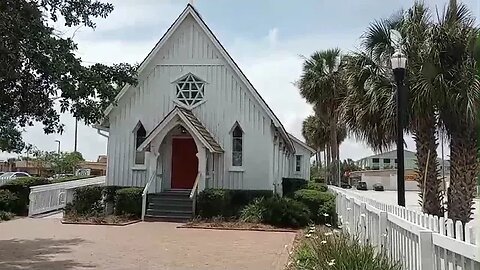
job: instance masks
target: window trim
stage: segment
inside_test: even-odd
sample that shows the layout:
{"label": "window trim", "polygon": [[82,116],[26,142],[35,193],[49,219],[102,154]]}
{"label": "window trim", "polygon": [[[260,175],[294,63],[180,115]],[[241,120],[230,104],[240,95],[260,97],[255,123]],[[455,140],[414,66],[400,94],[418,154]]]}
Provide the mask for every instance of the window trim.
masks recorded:
{"label": "window trim", "polygon": [[[296,174],[300,174],[302,170],[302,163],[303,155],[295,155],[295,172]],[[300,159],[296,159],[299,157],[300,157]],[[297,169],[298,166],[298,171]],[[298,161],[298,165],[297,163]]]}
{"label": "window trim", "polygon": [[[137,145],[137,134],[139,129],[142,128],[145,130],[145,136],[144,140],[146,139],[147,135],[147,133],[141,121],[138,121],[138,122],[132,132],[133,132],[134,136],[133,145],[134,143],[133,159],[133,163],[132,170],[146,170],[146,150],[142,151],[138,151],[137,149],[139,145]],[[143,160],[144,161],[142,165],[142,163],[136,163],[137,152],[138,154],[139,152],[143,152],[144,157]]]}
{"label": "window trim", "polygon": [[[229,171],[244,171],[243,167],[244,163],[244,151],[245,147],[244,140],[245,133],[240,125],[237,120],[234,125],[232,127],[230,131],[231,137],[231,160],[230,167]],[[234,137],[233,134],[237,127],[240,129],[241,133],[241,164],[239,165],[235,165],[233,164],[234,160],[233,158],[234,152],[233,145],[234,147],[234,138],[238,138],[239,137]],[[237,152],[239,151],[234,151]]]}

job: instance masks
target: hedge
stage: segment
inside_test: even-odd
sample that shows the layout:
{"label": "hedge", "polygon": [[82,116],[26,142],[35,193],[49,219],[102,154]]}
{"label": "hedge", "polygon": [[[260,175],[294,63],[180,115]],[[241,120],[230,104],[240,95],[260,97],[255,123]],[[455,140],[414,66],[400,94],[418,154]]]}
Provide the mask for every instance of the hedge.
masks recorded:
{"label": "hedge", "polygon": [[[311,213],[311,219],[317,223],[322,223],[327,222],[334,223],[335,211],[335,196],[328,192],[323,192],[316,190],[303,189],[295,192],[294,197],[297,201],[304,203],[309,209]],[[327,214],[328,216],[324,215]]]}
{"label": "hedge", "polygon": [[49,179],[41,177],[24,177],[15,179],[0,187],[0,190],[7,190],[14,194],[18,199],[15,205],[14,209],[11,210],[18,215],[24,215],[28,214],[28,207],[29,201],[30,187],[39,185],[50,184],[51,182]]}
{"label": "hedge", "polygon": [[328,186],[326,184],[309,181],[307,185],[306,189],[317,190],[323,192],[327,192],[328,188]]}
{"label": "hedge", "polygon": [[87,186],[83,187],[75,188],[73,199],[70,206],[66,208],[66,212],[73,210],[79,214],[88,214],[86,215],[95,214],[99,214],[100,208],[101,206],[102,194],[104,187],[100,186]]}
{"label": "hedge", "polygon": [[273,192],[270,190],[237,190],[215,189],[207,189],[199,193],[197,200],[197,214],[202,217],[209,218],[217,216],[227,217],[238,217],[242,209],[256,198],[262,198],[260,197],[268,198],[273,196]]}
{"label": "hedge", "polygon": [[8,190],[0,190],[0,211],[15,212],[16,212],[18,205],[18,197],[13,193]]}
{"label": "hedge", "polygon": [[115,215],[131,215],[137,217],[141,217],[142,207],[142,196],[143,188],[132,187],[128,188],[123,188],[116,190],[115,195]]}
{"label": "hedge", "polygon": [[266,199],[258,199],[246,206],[242,212],[241,220],[248,222],[260,222],[280,227],[288,227],[293,228],[304,227],[309,223],[311,214],[307,206],[302,203],[289,198],[282,198],[278,196],[274,196]]}
{"label": "hedge", "polygon": [[292,197],[295,191],[306,188],[307,186],[307,182],[305,179],[297,178],[283,178],[282,181],[282,186],[283,196],[290,197]]}

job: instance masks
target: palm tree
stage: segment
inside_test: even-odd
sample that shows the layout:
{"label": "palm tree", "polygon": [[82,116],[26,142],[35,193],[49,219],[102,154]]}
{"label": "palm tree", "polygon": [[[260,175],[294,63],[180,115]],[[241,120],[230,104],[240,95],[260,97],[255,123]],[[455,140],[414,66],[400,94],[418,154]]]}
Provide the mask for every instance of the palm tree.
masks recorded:
{"label": "palm tree", "polygon": [[325,149],[328,142],[328,126],[315,115],[310,115],[303,121],[302,126],[302,134],[305,139],[307,144],[311,147],[316,150],[316,163],[318,167],[321,167],[321,159],[320,152]]}
{"label": "palm tree", "polygon": [[382,150],[390,147],[394,142],[396,135],[396,93],[392,91],[395,87],[390,64],[390,57],[396,49],[392,44],[390,30],[394,29],[399,31],[403,38],[399,41],[408,59],[407,85],[409,93],[408,124],[406,132],[411,132],[416,143],[417,171],[418,175],[417,179],[421,192],[423,210],[427,213],[437,215],[443,215],[441,182],[438,177],[437,156],[436,150],[437,146],[435,108],[435,89],[425,74],[425,66],[430,63],[428,56],[427,35],[431,26],[429,12],[422,4],[416,3],[405,15],[377,21],[371,24],[363,36],[363,50],[348,57],[345,66],[347,81],[349,90],[347,97],[342,105],[342,118],[347,124],[349,130],[359,138],[364,140],[376,150]]}
{"label": "palm tree", "polygon": [[[297,84],[300,90],[300,94],[310,103],[314,105],[317,115],[321,115],[328,116],[330,147],[327,151],[330,150],[333,162],[339,170],[339,144],[338,139],[339,107],[346,93],[346,85],[342,75],[341,62],[342,64],[342,56],[339,48],[315,52],[308,58],[304,58],[303,70],[300,79]],[[338,173],[334,173],[333,178],[335,183],[339,183]]]}
{"label": "palm tree", "polygon": [[474,55],[475,49],[475,42],[479,34],[478,29],[474,27],[474,18],[465,5],[457,5],[456,1],[451,1],[438,24],[433,27],[432,40],[432,49],[435,53],[436,60],[434,68],[442,79],[435,84],[442,94],[439,103],[439,118],[450,138],[451,165],[450,170],[450,187],[448,195],[448,208],[449,218],[467,223],[471,218],[471,213],[476,186],[476,176],[478,171],[477,146],[478,135],[477,128],[478,106],[480,102],[480,80]]}

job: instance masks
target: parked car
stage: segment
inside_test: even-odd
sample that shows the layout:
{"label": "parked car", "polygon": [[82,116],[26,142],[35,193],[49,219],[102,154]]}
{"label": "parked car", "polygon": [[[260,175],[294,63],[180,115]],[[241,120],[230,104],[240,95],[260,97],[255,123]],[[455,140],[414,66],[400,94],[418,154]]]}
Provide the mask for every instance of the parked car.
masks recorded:
{"label": "parked car", "polygon": [[377,183],[373,185],[373,190],[376,191],[384,191],[384,186],[382,184],[378,183]]}
{"label": "parked car", "polygon": [[342,183],[341,186],[341,188],[347,189],[351,189],[352,187],[350,184],[346,183]]}
{"label": "parked car", "polygon": [[6,172],[0,176],[0,179],[14,179],[22,177],[31,177],[31,175],[25,172]]}
{"label": "parked car", "polygon": [[367,185],[367,183],[362,181],[361,181],[359,182],[358,182],[356,187],[358,191],[359,190],[368,190]]}

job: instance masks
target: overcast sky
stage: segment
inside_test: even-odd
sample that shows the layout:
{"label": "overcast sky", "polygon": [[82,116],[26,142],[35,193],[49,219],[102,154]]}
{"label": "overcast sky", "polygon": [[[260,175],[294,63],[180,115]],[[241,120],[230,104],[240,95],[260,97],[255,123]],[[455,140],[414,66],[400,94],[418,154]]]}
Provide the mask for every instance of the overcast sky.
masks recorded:
{"label": "overcast sky", "polygon": [[[293,84],[300,76],[302,60],[299,55],[310,55],[313,51],[337,47],[348,53],[358,47],[360,35],[373,20],[389,16],[400,9],[409,7],[414,1],[400,0],[335,0],[304,0],[300,1],[266,0],[262,1],[254,0],[233,1],[219,0],[195,0],[194,5],[209,26],[259,92],[283,123],[287,131],[301,138],[301,121],[312,112],[311,107],[300,96]],[[140,63],[185,7],[188,0],[118,0],[113,2],[115,9],[109,17],[97,21],[97,28],[93,30],[89,28],[71,29],[65,32],[65,36],[73,36],[79,47],[78,54],[87,65],[98,62],[108,64],[123,62]],[[72,151],[74,139],[74,119],[69,115],[62,115],[61,120],[66,125],[64,134],[44,135],[41,124],[30,128],[24,132],[24,140],[43,150],[56,151],[56,139],[60,140],[62,151]],[[96,130],[80,123],[78,149],[86,159],[95,160],[99,154],[106,154],[107,139],[97,134]],[[340,153],[341,159],[350,158],[355,160],[373,153],[365,144],[350,137],[341,145]],[[476,0],[460,1],[468,5],[478,19],[480,16],[480,1]],[[425,2],[433,8],[435,2],[441,12],[447,0],[431,0]],[[412,139],[407,137],[407,149],[414,150],[415,146]],[[0,160],[12,155],[6,153],[0,153]]]}

